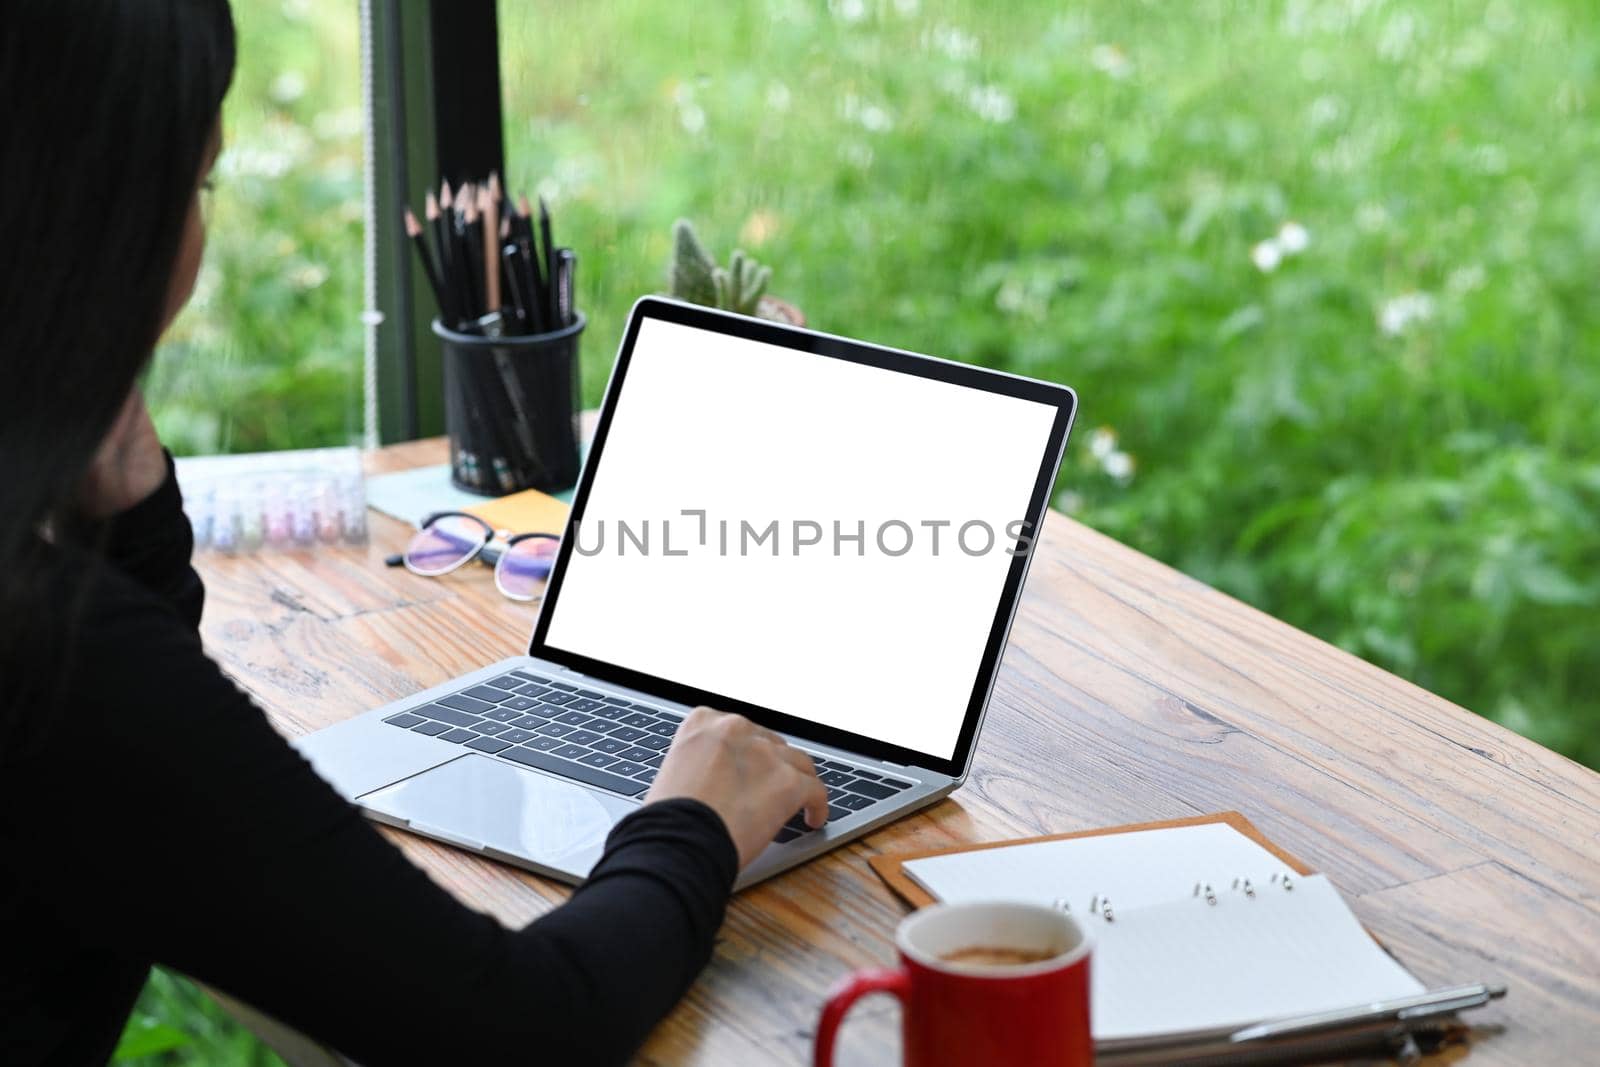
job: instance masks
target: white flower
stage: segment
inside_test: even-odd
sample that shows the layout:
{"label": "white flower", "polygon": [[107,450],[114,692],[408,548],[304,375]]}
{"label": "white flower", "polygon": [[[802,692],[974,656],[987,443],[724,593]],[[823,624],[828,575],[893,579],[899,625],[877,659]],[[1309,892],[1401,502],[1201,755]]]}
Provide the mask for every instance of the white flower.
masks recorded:
{"label": "white flower", "polygon": [[994,85],[976,86],[968,92],[967,102],[980,117],[986,121],[1002,124],[1009,122],[1014,118],[1016,111],[1016,101],[1001,87]]}
{"label": "white flower", "polygon": [[703,108],[697,104],[694,87],[691,83],[681,82],[673,87],[673,101],[677,108],[680,125],[690,136],[696,136],[704,132],[707,122],[707,117]]}
{"label": "white flower", "polygon": [[1121,48],[1112,44],[1099,44],[1094,47],[1091,53],[1091,63],[1094,68],[1117,80],[1126,79],[1132,72],[1132,65]]}
{"label": "white flower", "polygon": [[866,16],[866,6],[863,0],[829,0],[829,9],[837,17],[846,22],[859,22]]}
{"label": "white flower", "polygon": [[864,128],[872,132],[885,132],[891,129],[893,124],[888,112],[883,108],[876,105],[868,104],[863,107],[856,118]]}
{"label": "white flower", "polygon": [[1001,310],[1013,314],[1022,310],[1026,299],[1026,293],[1021,282],[1015,278],[1008,278],[997,289],[995,299],[996,306]]}
{"label": "white flower", "polygon": [[1263,273],[1270,273],[1278,267],[1283,257],[1283,250],[1277,238],[1269,238],[1254,245],[1250,252],[1250,257],[1255,266]]}
{"label": "white flower", "polygon": [[317,288],[327,281],[330,272],[327,267],[319,263],[306,262],[295,266],[288,273],[287,279],[293,287],[302,290],[309,290]]}
{"label": "white flower", "polygon": [[1300,253],[1309,246],[1310,236],[1305,227],[1295,221],[1287,221],[1281,225],[1278,233],[1255,244],[1250,251],[1251,262],[1263,273],[1270,273],[1276,270],[1286,258]]}
{"label": "white flower", "polygon": [[1317,98],[1310,107],[1309,117],[1311,124],[1316,127],[1322,127],[1339,121],[1344,117],[1345,107],[1341,98],[1335,95],[1326,94]]}
{"label": "white flower", "polygon": [[1428,293],[1413,291],[1389,299],[1380,307],[1377,317],[1379,328],[1386,336],[1398,336],[1407,330],[1413,323],[1427,320],[1433,316],[1434,300]]}
{"label": "white flower", "polygon": [[959,61],[973,58],[978,54],[979,46],[977,39],[956,27],[942,25],[936,27],[931,31],[930,38],[934,47],[950,59]]}
{"label": "white flower", "polygon": [[1401,11],[1391,16],[1382,27],[1377,44],[1377,51],[1384,59],[1395,60],[1404,59],[1412,50],[1419,36],[1419,21],[1412,13]]}
{"label": "white flower", "polygon": [[288,105],[300,99],[305,93],[307,85],[305,76],[298,70],[287,70],[274,79],[269,88],[269,96],[279,105]]}
{"label": "white flower", "polygon": [[1102,465],[1107,474],[1118,482],[1125,483],[1131,479],[1135,469],[1135,461],[1130,454],[1120,451],[1115,451],[1104,458]]}
{"label": "white flower", "polygon": [[869,132],[879,133],[886,132],[893,128],[893,121],[887,110],[879,105],[863,101],[853,94],[847,94],[842,102],[841,111],[845,118],[856,122]]}
{"label": "white flower", "polygon": [[1116,451],[1117,436],[1113,428],[1103,426],[1095,429],[1092,433],[1090,439],[1090,448],[1092,456],[1103,463],[1105,459]]}
{"label": "white flower", "polygon": [[1277,237],[1278,244],[1285,255],[1295,255],[1305,250],[1309,245],[1310,235],[1304,226],[1295,221],[1287,221],[1281,227]]}
{"label": "white flower", "polygon": [[282,178],[298,161],[300,154],[290,140],[283,139],[286,147],[281,148],[243,142],[236,142],[225,148],[217,164],[218,172],[226,177],[256,177],[270,179]]}

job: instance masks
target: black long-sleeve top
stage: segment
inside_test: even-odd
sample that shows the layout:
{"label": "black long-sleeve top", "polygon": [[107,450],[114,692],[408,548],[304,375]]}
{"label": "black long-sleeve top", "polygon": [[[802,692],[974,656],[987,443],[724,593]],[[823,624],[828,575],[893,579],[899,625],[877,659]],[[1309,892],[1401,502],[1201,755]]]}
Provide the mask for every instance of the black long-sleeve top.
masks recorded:
{"label": "black long-sleeve top", "polygon": [[613,1063],[626,1058],[685,991],[707,959],[738,867],[734,846],[718,815],[701,803],[682,799],[647,805],[618,824],[589,879],[566,904],[517,931],[458,903],[392,847],[269,726],[260,710],[203,653],[197,630],[204,590],[190,563],[192,540],[171,474],[156,495],[111,522],[99,554],[60,548],[63,593],[89,583],[65,686],[47,706],[5,709],[0,724],[30,716],[28,744],[0,743],[0,1063],[104,1063],[153,961],[184,972],[330,1044],[363,1064],[512,1062],[540,1064]]}

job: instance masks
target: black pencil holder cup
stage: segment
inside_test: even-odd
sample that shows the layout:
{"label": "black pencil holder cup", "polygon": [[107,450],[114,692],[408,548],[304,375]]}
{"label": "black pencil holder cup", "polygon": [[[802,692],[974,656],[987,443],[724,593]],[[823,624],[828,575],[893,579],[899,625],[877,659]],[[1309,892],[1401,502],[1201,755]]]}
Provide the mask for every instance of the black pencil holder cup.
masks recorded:
{"label": "black pencil holder cup", "polygon": [[552,333],[496,337],[456,332],[435,318],[431,328],[441,342],[444,397],[452,482],[459,489],[494,497],[528,488],[553,491],[572,487],[579,472],[578,415],[579,339],[587,320],[578,312],[572,325]]}

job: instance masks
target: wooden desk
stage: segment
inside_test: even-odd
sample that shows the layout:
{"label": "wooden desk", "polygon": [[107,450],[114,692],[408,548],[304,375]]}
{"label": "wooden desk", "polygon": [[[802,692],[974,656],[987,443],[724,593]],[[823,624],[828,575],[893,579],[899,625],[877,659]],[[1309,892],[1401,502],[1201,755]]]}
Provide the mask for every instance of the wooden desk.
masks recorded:
{"label": "wooden desk", "polygon": [[[641,1053],[645,1064],[809,1063],[810,1036],[826,989],[849,969],[892,960],[891,932],[905,911],[867,867],[869,855],[1235,809],[1339,886],[1360,916],[1427,984],[1504,980],[1509,998],[1470,1017],[1505,1029],[1477,1044],[1473,1064],[1594,1063],[1600,1031],[1600,775],[1206,587],[1055,512],[1046,523],[969,782],[950,799],[743,894],[733,902],[711,966]],[[429,580],[381,564],[407,538],[404,526],[375,513],[370,547],[199,560],[210,592],[203,631],[210,651],[293,737],[525,649],[534,609],[499,597],[486,567]],[[566,887],[411,835],[384,830],[408,855],[463,901],[519,925],[563,901]],[[841,1063],[897,1063],[897,1012],[887,1000],[865,1002],[847,1023]],[[370,457],[373,472],[444,462],[441,440],[392,447]]]}

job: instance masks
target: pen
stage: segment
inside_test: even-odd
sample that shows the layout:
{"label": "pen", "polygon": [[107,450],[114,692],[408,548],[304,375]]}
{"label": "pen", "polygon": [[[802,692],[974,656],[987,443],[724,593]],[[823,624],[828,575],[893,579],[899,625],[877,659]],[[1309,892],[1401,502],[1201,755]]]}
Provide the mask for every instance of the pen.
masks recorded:
{"label": "pen", "polygon": [[545,200],[541,195],[539,199],[540,230],[542,261],[542,274],[546,287],[544,295],[546,301],[545,310],[546,328],[552,330],[560,329],[559,311],[556,293],[557,254],[552,238],[550,217]]}
{"label": "pen", "polygon": [[519,261],[521,257],[519,247],[514,241],[507,241],[501,247],[505,278],[509,289],[510,303],[521,326],[520,332],[528,332],[528,300],[523,285],[522,269]]}
{"label": "pen", "polygon": [[1362,1022],[1390,1019],[1403,1022],[1480,1006],[1491,1000],[1505,996],[1507,987],[1476,984],[1430,991],[1407,997],[1402,997],[1257,1024],[1235,1031],[1228,1040],[1236,1044],[1337,1027]]}
{"label": "pen", "polygon": [[575,253],[570,248],[560,248],[558,252],[558,262],[556,286],[556,298],[558,310],[556,322],[552,324],[552,329],[561,329],[571,325],[573,320],[574,300],[573,288],[576,259]]}

